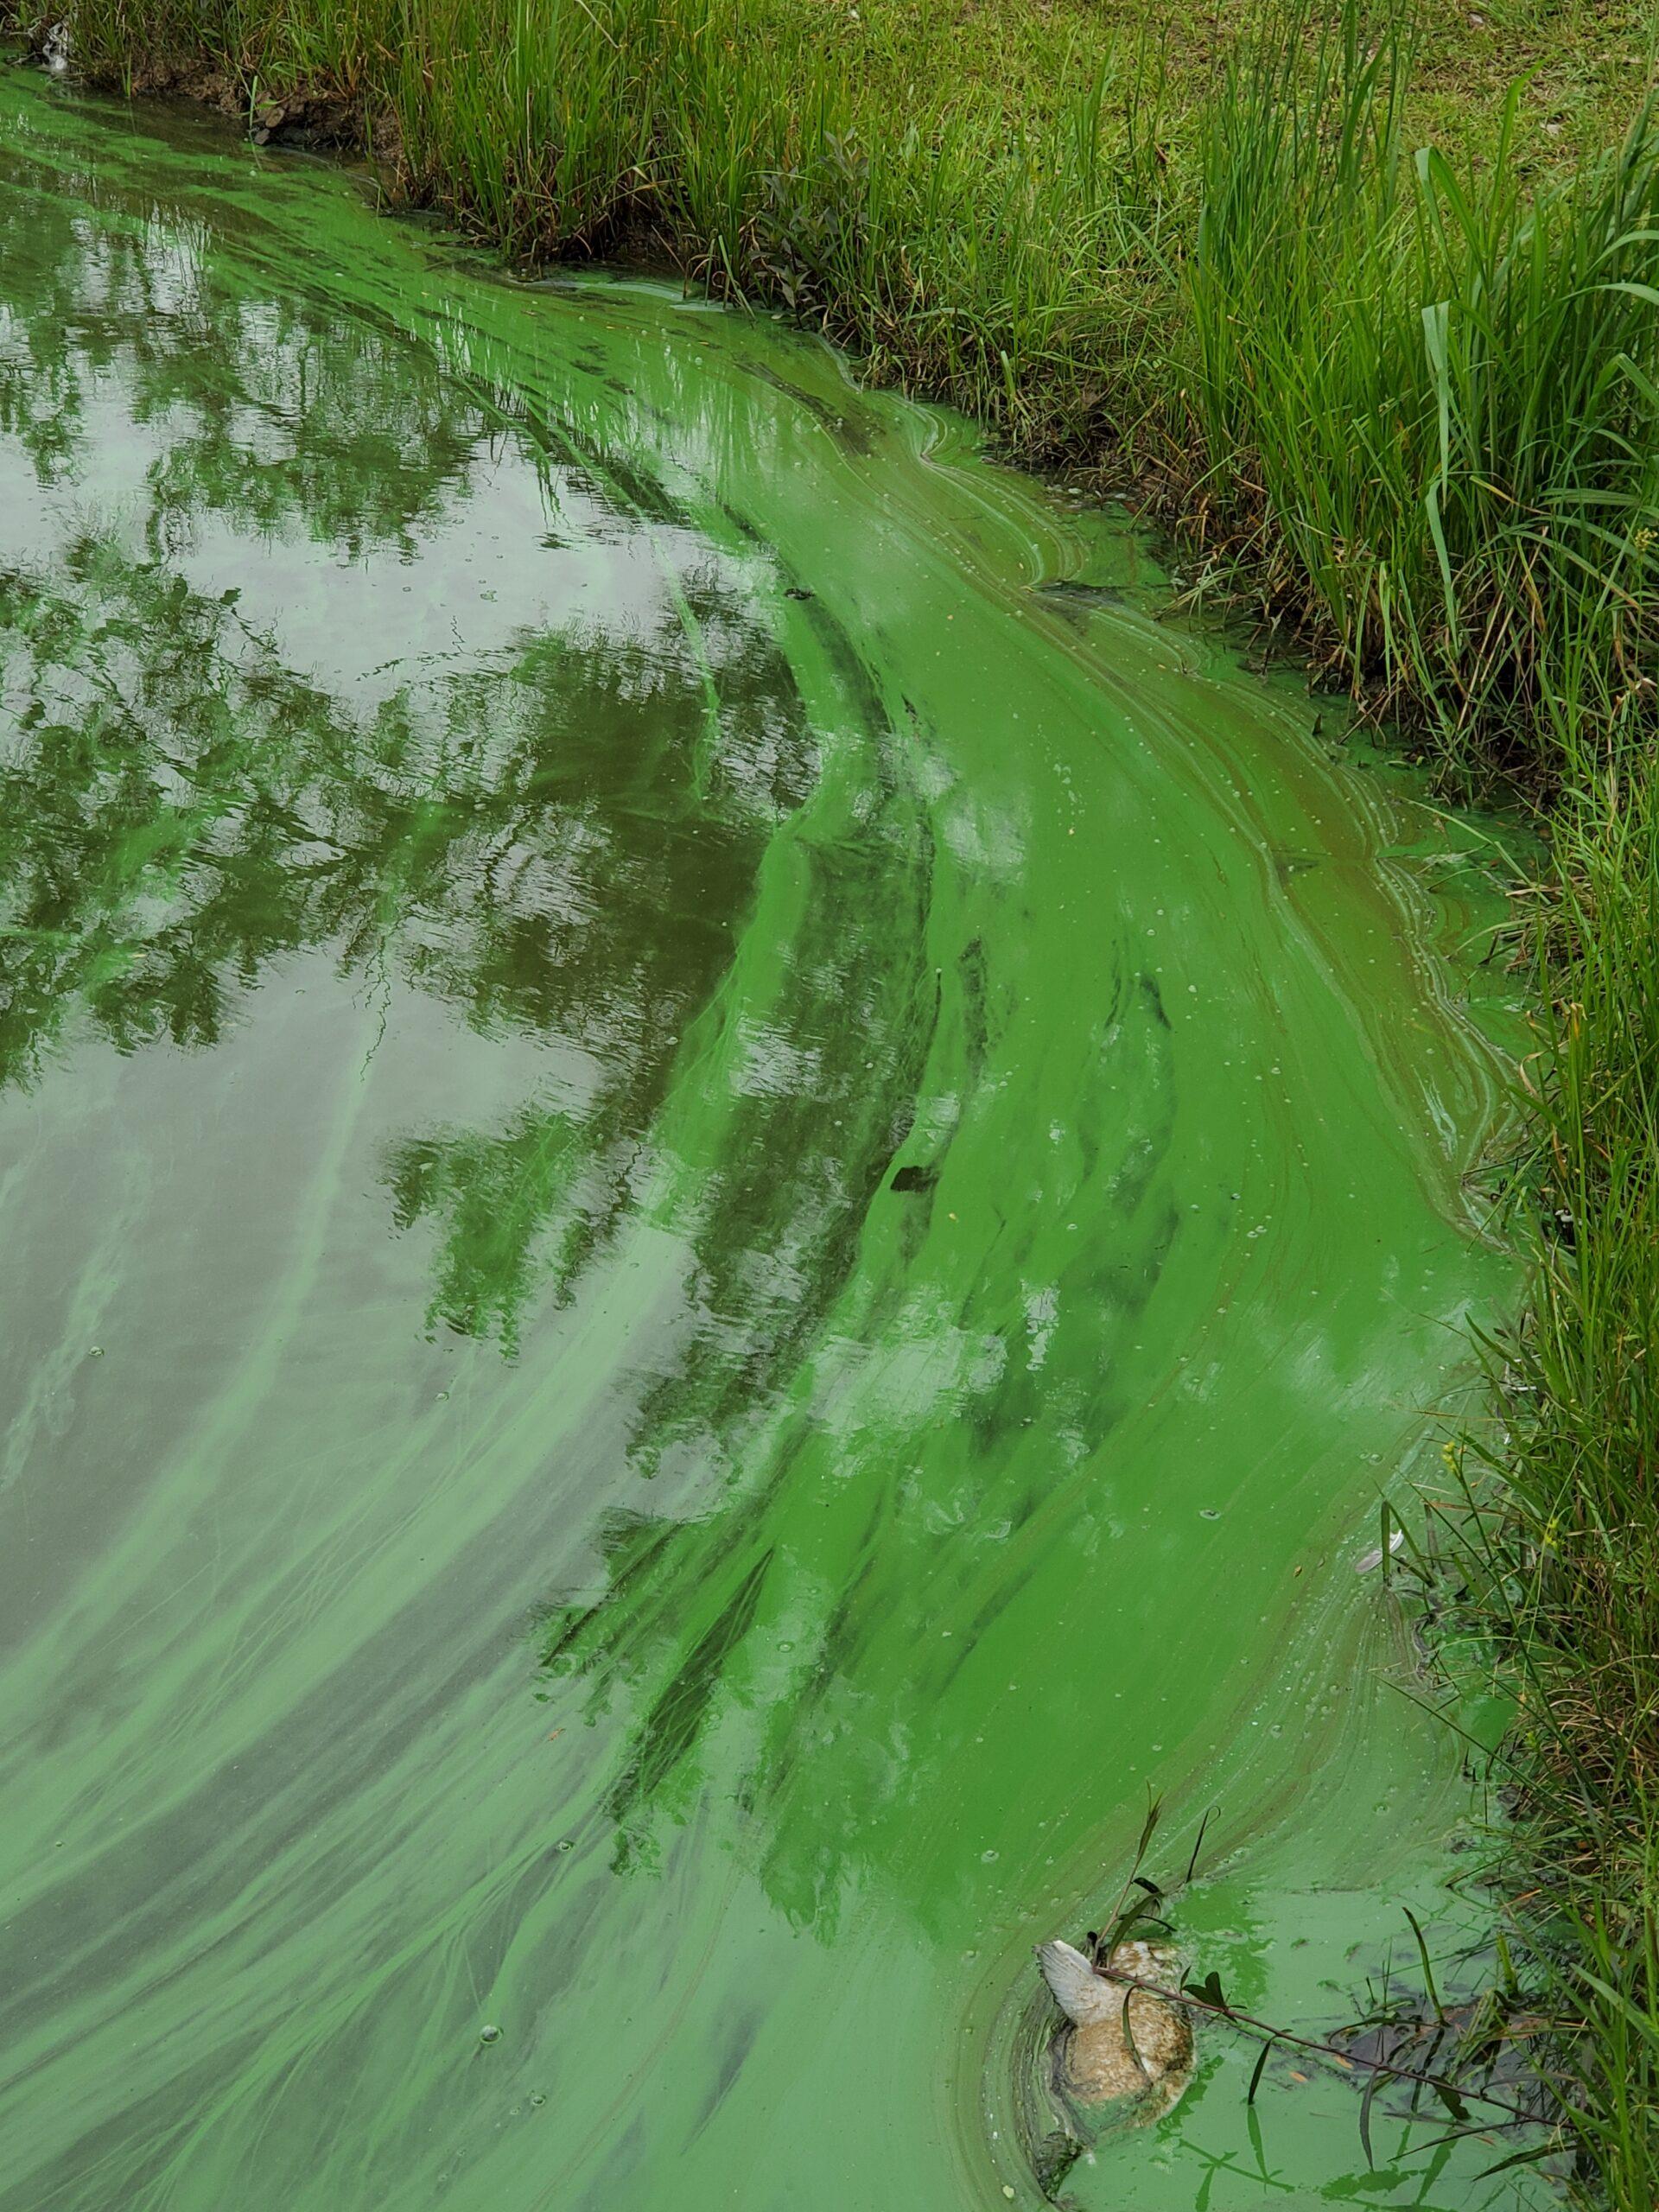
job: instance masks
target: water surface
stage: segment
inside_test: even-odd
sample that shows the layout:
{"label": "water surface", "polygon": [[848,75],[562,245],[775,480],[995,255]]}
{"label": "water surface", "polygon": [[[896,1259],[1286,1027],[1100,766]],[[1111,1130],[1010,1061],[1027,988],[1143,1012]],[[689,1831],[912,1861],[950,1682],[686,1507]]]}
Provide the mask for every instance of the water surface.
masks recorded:
{"label": "water surface", "polygon": [[[850,2212],[1037,2201],[1014,2088],[1037,2019],[1030,1943],[1097,1921],[1155,1789],[1178,1869],[1204,1807],[1219,1807],[1182,1936],[1241,2003],[1328,2022],[1441,1884],[1468,1801],[1453,1745],[1388,1684],[1406,1657],[1393,1611],[1352,1568],[1463,1369],[1465,1316],[1507,1287],[1462,1192],[1495,1088],[1445,950],[1475,925],[1440,821],[1316,740],[1307,704],[1143,611],[1151,569],[1133,537],[981,462],[944,417],[859,393],[823,348],[641,285],[513,286],[381,217],[333,169],[254,156],[195,121],[79,103],[14,71],[0,81],[0,1389],[2,2204],[7,2212]],[[1253,2053],[1212,2037],[1185,2104],[1067,2179],[1077,2203],[1229,2211],[1300,2196],[1454,2206],[1513,2200],[1449,2152],[1391,2167],[1405,2133],[1376,2116],[1381,2177],[1365,2176],[1345,2088],[1274,2080],[1253,2121],[1242,2100]]]}

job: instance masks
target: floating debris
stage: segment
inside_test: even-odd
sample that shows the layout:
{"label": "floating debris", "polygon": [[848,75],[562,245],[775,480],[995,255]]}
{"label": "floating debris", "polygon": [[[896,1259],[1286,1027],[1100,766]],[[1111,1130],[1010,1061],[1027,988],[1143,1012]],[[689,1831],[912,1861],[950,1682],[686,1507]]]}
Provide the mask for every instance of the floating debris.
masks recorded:
{"label": "floating debris", "polygon": [[[1382,1547],[1377,1546],[1367,1552],[1357,1563],[1356,1572],[1362,1574],[1372,1571],[1382,1565],[1384,1556]],[[1389,1541],[1388,1552],[1391,1555],[1398,1553],[1405,1542],[1404,1531],[1395,1530]]]}

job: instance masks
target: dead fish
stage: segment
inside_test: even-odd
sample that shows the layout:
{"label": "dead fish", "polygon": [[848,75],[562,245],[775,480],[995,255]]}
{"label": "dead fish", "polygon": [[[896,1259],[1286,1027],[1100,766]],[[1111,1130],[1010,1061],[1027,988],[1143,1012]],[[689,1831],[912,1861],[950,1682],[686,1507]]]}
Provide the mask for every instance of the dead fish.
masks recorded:
{"label": "dead fish", "polygon": [[[1054,1940],[1036,1948],[1040,1969],[1068,2024],[1058,2032],[1052,2046],[1056,2087],[1078,2104],[1096,2106],[1117,2101],[1137,2124],[1160,2117],[1177,2101],[1191,2078],[1194,2040],[1185,2012],[1147,1991],[1127,1988],[1097,1971],[1087,1957],[1065,1941]],[[1121,1942],[1111,1954],[1109,1967],[1141,1982],[1154,1982],[1173,1992],[1179,1987],[1177,1962],[1170,1951],[1141,1941]]]}

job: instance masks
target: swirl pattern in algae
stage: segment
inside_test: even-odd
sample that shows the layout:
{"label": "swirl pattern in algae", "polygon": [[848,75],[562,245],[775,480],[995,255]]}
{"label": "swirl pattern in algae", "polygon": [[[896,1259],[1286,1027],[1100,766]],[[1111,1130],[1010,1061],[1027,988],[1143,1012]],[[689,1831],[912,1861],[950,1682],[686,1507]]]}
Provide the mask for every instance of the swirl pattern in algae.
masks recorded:
{"label": "swirl pattern in algae", "polygon": [[[857,392],[823,348],[640,284],[513,285],[370,211],[347,176],[253,155],[200,123],[85,104],[13,71],[0,90],[0,496],[7,519],[0,617],[0,1263],[4,1291],[3,2203],[8,2212],[960,2209],[1034,2193],[1013,2085],[1034,2018],[1029,1944],[1098,1912],[1154,1786],[1186,1830],[1213,1799],[1218,1862],[1191,1900],[1186,1938],[1243,1998],[1328,2017],[1414,1899],[1429,1904],[1464,1801],[1452,1751],[1383,1681],[1396,1634],[1351,1564],[1460,1368],[1465,1313],[1508,1289],[1459,1193],[1495,1090],[1442,952],[1470,912],[1400,855],[1433,823],[1319,747],[1298,699],[1136,610],[1136,542],[983,463],[943,417]],[[1184,2105],[1068,2182],[1076,2202],[1222,2209],[1355,2187],[1346,2093],[1282,2086],[1252,2148],[1238,2055],[1211,2041]],[[1484,2202],[1446,2152],[1371,2201]]]}

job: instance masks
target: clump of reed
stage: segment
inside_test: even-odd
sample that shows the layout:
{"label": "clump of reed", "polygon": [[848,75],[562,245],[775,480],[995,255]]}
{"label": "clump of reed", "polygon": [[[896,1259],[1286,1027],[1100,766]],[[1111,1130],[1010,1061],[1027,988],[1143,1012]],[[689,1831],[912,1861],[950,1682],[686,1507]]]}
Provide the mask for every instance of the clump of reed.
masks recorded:
{"label": "clump of reed", "polygon": [[1553,2085],[1577,2144],[1580,2200],[1646,2212],[1659,2196],[1659,791],[1649,760],[1636,747],[1575,751],[1573,773],[1554,798],[1554,862],[1529,926],[1539,985],[1538,1048],[1526,1063],[1529,1144],[1516,1179],[1535,1220],[1532,1296],[1522,1321],[1491,1344],[1491,1419],[1465,1441],[1452,1554],[1462,1617],[1516,1698],[1516,1722],[1496,1765],[1510,1808],[1504,1877],[1560,2028],[1548,2052]]}
{"label": "clump of reed", "polygon": [[1320,32],[1298,12],[1289,33],[1233,56],[1201,124],[1202,192],[1196,240],[1183,270],[1195,448],[1205,455],[1204,498],[1217,509],[1224,550],[1246,556],[1268,590],[1324,634],[1336,664],[1382,702],[1427,720],[1441,759],[1473,777],[1497,761],[1548,781],[1572,772],[1583,743],[1617,743],[1653,728],[1659,633],[1659,107],[1643,105],[1622,146],[1579,175],[1529,181],[1517,155],[1513,97],[1486,160],[1461,171],[1433,149],[1407,153],[1398,120],[1408,52],[1395,32],[1369,41],[1357,8]]}
{"label": "clump of reed", "polygon": [[[67,0],[79,65],[115,80],[213,69],[250,103],[317,93],[349,104],[411,194],[521,257],[613,251],[639,239],[723,294],[779,305],[860,353],[874,374],[976,411],[1017,452],[1149,483],[1220,588],[1252,596],[1361,698],[1398,716],[1464,788],[1501,772],[1532,795],[1555,848],[1537,935],[1542,1028],[1528,1073],[1538,1229],[1531,1309],[1510,1344],[1469,1559],[1470,1599],[1524,1694],[1509,1762],[1529,1891],[1522,1922],[1575,2030],[1555,2052],[1590,2196],[1649,2212],[1659,2194],[1650,2114],[1659,2099],[1659,804],[1652,771],[1659,662],[1659,111],[1640,103],[1622,144],[1567,175],[1537,165],[1512,99],[1470,159],[1413,145],[1403,122],[1413,51],[1393,12],[1352,0],[1271,0],[1228,54],[1173,102],[1153,45],[1053,48],[1052,82],[1024,105],[984,79],[906,74],[893,10],[740,0]],[[21,28],[44,28],[39,0],[0,0]]]}

